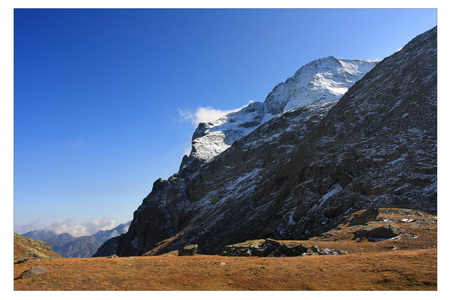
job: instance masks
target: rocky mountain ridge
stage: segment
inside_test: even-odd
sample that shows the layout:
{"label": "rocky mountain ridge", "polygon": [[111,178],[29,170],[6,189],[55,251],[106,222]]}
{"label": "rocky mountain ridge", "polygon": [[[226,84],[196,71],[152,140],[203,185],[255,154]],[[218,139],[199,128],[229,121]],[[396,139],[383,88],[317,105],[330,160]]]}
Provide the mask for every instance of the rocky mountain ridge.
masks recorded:
{"label": "rocky mountain ridge", "polygon": [[119,256],[142,255],[166,240],[164,252],[177,250],[188,244],[199,244],[199,253],[217,253],[226,245],[262,238],[298,240],[316,236],[330,229],[342,216],[358,210],[374,207],[402,207],[436,212],[437,178],[437,27],[431,30],[415,38],[399,51],[386,58],[352,86],[339,101],[313,104],[290,110],[272,118],[248,134],[238,139],[228,148],[210,160],[202,162],[184,159],[179,172],[166,180],[156,180],[151,192],[136,211],[128,232],[120,237],[117,252]]}
{"label": "rocky mountain ridge", "polygon": [[374,60],[351,60],[339,59],[330,56],[312,61],[301,68],[291,77],[284,82],[277,85],[267,96],[264,102],[253,102],[214,121],[199,124],[193,135],[192,148],[190,155],[185,158],[185,164],[193,160],[208,161],[226,150],[237,140],[247,135],[264,123],[276,116],[292,109],[304,106],[321,104],[338,100],[352,85],[375,66],[379,62]]}

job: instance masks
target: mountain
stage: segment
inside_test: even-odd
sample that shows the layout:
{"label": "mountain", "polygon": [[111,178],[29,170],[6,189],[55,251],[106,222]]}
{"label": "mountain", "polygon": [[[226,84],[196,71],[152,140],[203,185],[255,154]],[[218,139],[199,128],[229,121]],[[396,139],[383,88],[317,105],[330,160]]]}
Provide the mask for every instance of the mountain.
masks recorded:
{"label": "mountain", "polygon": [[208,161],[227,149],[237,140],[247,135],[261,125],[274,117],[291,109],[307,105],[320,104],[337,100],[358,80],[371,69],[375,66],[378,61],[372,60],[350,60],[338,59],[331,56],[316,60],[300,68],[294,75],[278,85],[269,93],[264,102],[252,102],[243,108],[230,113],[217,120],[206,123],[200,123],[193,135],[192,148],[190,156],[185,158],[184,165],[193,160]]}
{"label": "mountain", "polygon": [[48,242],[56,252],[59,252],[64,246],[65,245],[75,240],[76,238],[71,235],[67,233],[57,234],[54,232],[50,230],[34,230],[36,231],[31,231],[23,234],[23,236],[34,239]]}
{"label": "mountain", "polygon": [[14,236],[14,260],[36,259],[40,259],[57,258],[62,257],[58,253],[54,252],[49,244],[49,243],[42,241],[30,238],[25,237],[19,234],[15,233]]}
{"label": "mountain", "polygon": [[[212,144],[221,145],[221,140],[226,142],[226,131],[219,130],[220,122],[199,125],[193,137],[193,149],[189,157],[184,157],[179,172],[165,180],[159,179],[153,185],[153,189],[136,211],[128,232],[120,237],[117,254],[121,256],[142,255],[155,247],[159,254],[179,249],[188,244],[199,244],[199,253],[216,254],[226,245],[254,239],[271,238],[280,240],[309,238],[327,231],[345,215],[359,210],[377,207],[398,207],[436,212],[437,205],[437,27],[415,38],[399,51],[381,61],[359,80],[339,99],[330,97],[331,92],[313,102],[303,102],[294,96],[298,94],[290,80],[276,87],[263,103],[265,111],[274,116],[221,151],[214,151],[212,156],[199,156],[196,140],[215,132]],[[330,76],[319,75],[304,79],[310,81],[304,94],[311,94],[316,86],[311,78],[319,78],[318,82],[330,82],[333,72],[326,71]],[[326,63],[333,68],[342,68],[337,59],[334,64]],[[339,92],[341,85],[327,84]],[[229,114],[224,123],[230,124],[233,116]],[[217,131],[207,131],[217,124]],[[321,65],[314,61],[310,66]]]}
{"label": "mountain", "polygon": [[97,250],[92,256],[93,257],[100,257],[109,256],[115,254],[117,251],[118,244],[120,239],[120,235],[115,237],[111,238],[104,242]]}
{"label": "mountain", "polygon": [[131,222],[122,224],[110,230],[101,230],[90,236],[84,236],[76,238],[67,233],[57,234],[52,231],[46,230],[38,230],[25,233],[23,236],[32,238],[48,242],[52,247],[53,249],[64,257],[91,257],[103,243],[109,239],[120,235],[126,232]]}
{"label": "mountain", "polygon": [[92,257],[108,256],[114,254],[117,249],[119,239],[122,234],[126,233],[130,225],[131,221],[124,224],[122,224],[117,227],[111,232],[107,233],[105,230],[105,232],[99,231],[97,238],[104,241],[93,254]]}

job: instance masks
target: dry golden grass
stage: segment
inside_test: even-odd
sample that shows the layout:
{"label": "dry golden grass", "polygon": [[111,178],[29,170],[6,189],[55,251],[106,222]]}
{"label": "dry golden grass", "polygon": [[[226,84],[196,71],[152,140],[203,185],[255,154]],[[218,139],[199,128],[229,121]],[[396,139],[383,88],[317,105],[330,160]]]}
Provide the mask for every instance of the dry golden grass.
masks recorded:
{"label": "dry golden grass", "polygon": [[[126,257],[116,258],[64,258],[33,260],[15,265],[14,274],[15,279],[24,271],[38,265],[46,267],[47,273],[30,278],[14,280],[14,290],[184,290],[333,290],[337,291],[356,290],[437,290],[437,265],[436,234],[437,226],[435,216],[422,212],[393,209],[382,209],[379,217],[385,222],[403,228],[401,238],[375,242],[355,240],[353,233],[359,226],[340,225],[335,229],[321,236],[305,241],[296,242],[342,251],[348,251],[349,255],[289,257],[229,257],[213,255],[177,256],[173,253],[157,256]],[[400,222],[404,218],[412,218],[414,222]]]}
{"label": "dry golden grass", "polygon": [[27,279],[19,279],[14,282],[15,290],[224,290],[437,290],[437,250],[429,250],[411,250],[332,256],[286,257],[226,257],[211,255],[197,255],[190,257],[169,256],[171,255],[121,258],[64,258],[49,260],[32,261],[15,265],[15,277],[32,266],[39,265],[48,269],[46,274]]}

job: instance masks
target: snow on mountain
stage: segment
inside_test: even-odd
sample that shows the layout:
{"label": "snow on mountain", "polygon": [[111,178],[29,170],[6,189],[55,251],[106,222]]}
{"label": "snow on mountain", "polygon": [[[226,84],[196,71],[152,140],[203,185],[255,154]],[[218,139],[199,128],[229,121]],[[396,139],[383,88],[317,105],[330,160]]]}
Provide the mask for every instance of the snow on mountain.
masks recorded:
{"label": "snow on mountain", "polygon": [[298,70],[295,75],[289,78],[283,83],[278,84],[267,96],[264,102],[252,102],[243,108],[230,113],[212,122],[200,123],[193,136],[192,147],[190,158],[202,161],[209,161],[227,149],[237,140],[247,135],[267,121],[280,114],[302,106],[322,104],[340,99],[351,86],[375,66],[379,62],[372,60],[350,60],[338,59],[331,56],[312,61]]}
{"label": "snow on mountain", "polygon": [[[285,240],[306,239],[326,232],[344,216],[358,210],[379,207],[398,207],[436,212],[437,208],[437,27],[415,38],[402,49],[380,62],[337,101],[326,102],[359,74],[354,70],[366,71],[359,64],[328,58],[313,62],[297,72],[295,76],[276,87],[263,103],[252,103],[241,110],[213,122],[201,124],[195,133],[193,153],[205,145],[213,149],[236,139],[231,147],[207,161],[185,157],[179,171],[166,180],[159,179],[154,182],[152,190],[135,212],[129,230],[111,243],[118,256],[141,255],[151,250],[154,255],[181,249],[184,245],[195,244],[199,245],[199,254],[217,254],[225,245],[262,238]],[[319,97],[310,100],[309,105],[286,111],[292,103],[299,103],[300,90],[294,83],[296,77],[308,77],[300,74],[310,74],[309,86]],[[324,66],[332,65],[342,71],[339,76],[335,74]],[[320,84],[325,89],[321,95],[316,89]],[[263,125],[264,117],[275,115]],[[293,88],[292,93],[285,89],[288,84]],[[198,143],[203,138],[205,144]]]}

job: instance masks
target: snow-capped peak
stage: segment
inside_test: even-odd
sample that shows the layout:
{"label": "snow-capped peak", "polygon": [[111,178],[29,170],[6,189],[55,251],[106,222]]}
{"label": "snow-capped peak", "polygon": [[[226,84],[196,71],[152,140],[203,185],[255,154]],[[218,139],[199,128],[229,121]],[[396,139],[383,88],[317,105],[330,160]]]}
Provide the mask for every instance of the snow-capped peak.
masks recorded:
{"label": "snow-capped peak", "polygon": [[373,68],[379,62],[372,60],[350,60],[338,59],[330,56],[312,61],[301,68],[283,83],[278,84],[267,96],[264,102],[253,102],[214,121],[200,124],[194,132],[190,157],[205,161],[210,160],[230,147],[233,142],[247,135],[259,126],[277,115],[302,106],[322,104],[340,99],[351,86]]}
{"label": "snow-capped peak", "polygon": [[375,66],[378,61],[368,60],[350,60],[338,59],[330,56],[312,61],[298,70],[293,77],[278,85],[268,95],[265,100],[269,112],[273,114],[278,114],[295,108],[304,106],[324,103],[340,99],[351,86]]}

